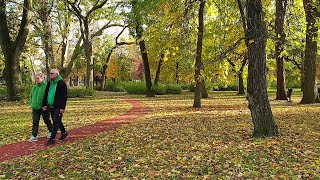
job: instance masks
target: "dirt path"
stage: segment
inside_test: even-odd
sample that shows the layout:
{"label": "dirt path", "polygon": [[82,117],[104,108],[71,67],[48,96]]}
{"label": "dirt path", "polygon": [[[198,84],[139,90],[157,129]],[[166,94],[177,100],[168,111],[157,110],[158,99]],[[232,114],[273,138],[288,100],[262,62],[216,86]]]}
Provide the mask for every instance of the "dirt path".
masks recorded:
{"label": "dirt path", "polygon": [[[132,99],[121,99],[131,104],[132,108],[124,114],[117,116],[113,118],[101,121],[91,125],[89,125],[75,129],[69,130],[68,133],[69,134],[66,140],[62,142],[57,139],[55,144],[51,146],[46,146],[45,144],[47,141],[46,137],[42,137],[38,139],[38,141],[32,143],[27,141],[21,142],[5,145],[0,147],[0,162],[3,162],[21,156],[29,155],[41,150],[45,150],[46,149],[64,144],[70,143],[80,139],[83,139],[88,137],[97,135],[99,133],[117,128],[123,124],[127,124],[132,122],[142,117],[146,114],[146,110],[138,100]],[[58,133],[57,138],[61,137]]]}

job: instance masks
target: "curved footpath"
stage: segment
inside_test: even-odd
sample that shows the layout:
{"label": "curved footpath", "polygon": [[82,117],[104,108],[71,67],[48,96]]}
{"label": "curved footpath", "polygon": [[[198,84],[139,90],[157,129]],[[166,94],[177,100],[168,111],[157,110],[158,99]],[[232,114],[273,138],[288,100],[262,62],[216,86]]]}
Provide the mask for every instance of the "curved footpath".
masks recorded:
{"label": "curved footpath", "polygon": [[[112,130],[117,128],[123,124],[128,124],[138,119],[143,117],[146,113],[145,107],[143,107],[139,101],[134,99],[121,99],[131,104],[132,108],[124,114],[117,116],[113,118],[97,122],[97,123],[74,129],[68,131],[68,136],[65,141],[61,141],[57,140],[55,144],[50,146],[46,146],[45,144],[47,141],[46,137],[42,137],[37,140],[39,141],[33,142],[29,142],[25,141],[6,145],[0,147],[0,162],[3,162],[18,157],[32,154],[38,151],[47,149],[53,147],[73,142],[77,140],[86,138],[87,137],[94,136],[102,132]],[[59,133],[56,137],[60,137]]]}

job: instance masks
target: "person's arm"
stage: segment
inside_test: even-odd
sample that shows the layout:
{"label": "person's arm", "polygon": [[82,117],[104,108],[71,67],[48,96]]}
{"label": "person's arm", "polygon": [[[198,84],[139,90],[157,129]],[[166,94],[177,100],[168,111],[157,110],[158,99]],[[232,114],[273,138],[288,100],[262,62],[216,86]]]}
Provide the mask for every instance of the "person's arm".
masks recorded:
{"label": "person's arm", "polygon": [[29,97],[29,104],[31,107],[32,103],[32,96],[34,89],[34,87],[33,87],[30,92]]}
{"label": "person's arm", "polygon": [[65,109],[67,100],[67,86],[65,82],[63,81],[62,80],[61,87],[61,92],[62,98],[61,96],[62,100],[61,109]]}
{"label": "person's arm", "polygon": [[47,106],[47,101],[48,93],[50,85],[50,81],[49,83],[47,83],[45,91],[42,105],[44,107],[42,108],[45,112],[46,111],[48,107]]}
{"label": "person's arm", "polygon": [[67,86],[65,82],[64,81],[60,81],[60,89],[61,95],[60,99],[61,98],[60,112],[62,115],[65,111],[66,104],[67,98]]}

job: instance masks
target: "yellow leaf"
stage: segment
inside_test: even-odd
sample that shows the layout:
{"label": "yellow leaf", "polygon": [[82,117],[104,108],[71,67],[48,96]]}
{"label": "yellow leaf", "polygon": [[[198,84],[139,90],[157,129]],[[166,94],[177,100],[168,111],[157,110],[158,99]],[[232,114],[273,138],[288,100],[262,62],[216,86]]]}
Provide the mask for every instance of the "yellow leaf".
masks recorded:
{"label": "yellow leaf", "polygon": [[107,171],[110,173],[117,171],[116,170],[118,169],[115,167],[112,168]]}

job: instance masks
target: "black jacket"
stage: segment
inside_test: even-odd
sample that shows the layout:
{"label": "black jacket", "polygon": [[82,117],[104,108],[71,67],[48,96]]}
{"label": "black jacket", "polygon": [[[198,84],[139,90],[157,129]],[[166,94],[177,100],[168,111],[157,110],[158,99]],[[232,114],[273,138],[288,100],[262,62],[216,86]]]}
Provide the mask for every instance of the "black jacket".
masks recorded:
{"label": "black jacket", "polygon": [[[55,91],[54,102],[54,109],[58,109],[57,108],[61,109],[65,109],[66,105],[67,97],[67,87],[64,81],[62,80],[61,80],[57,82],[56,93]],[[48,94],[51,82],[48,82],[47,86],[46,87],[43,102],[43,106],[48,106],[48,100],[47,102]]]}

